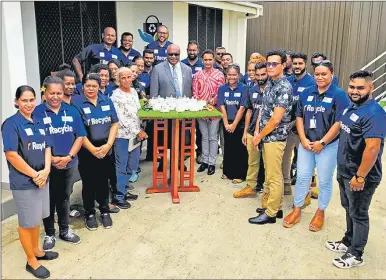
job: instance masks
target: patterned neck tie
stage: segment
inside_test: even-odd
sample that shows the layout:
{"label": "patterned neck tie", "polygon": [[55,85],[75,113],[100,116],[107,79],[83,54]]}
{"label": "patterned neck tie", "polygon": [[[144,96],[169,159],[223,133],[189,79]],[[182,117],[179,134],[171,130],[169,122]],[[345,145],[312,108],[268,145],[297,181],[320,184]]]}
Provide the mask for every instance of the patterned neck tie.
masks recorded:
{"label": "patterned neck tie", "polygon": [[176,97],[181,97],[181,92],[180,90],[178,76],[176,70],[176,65],[174,65],[172,66],[173,70],[173,77],[174,85],[176,92]]}

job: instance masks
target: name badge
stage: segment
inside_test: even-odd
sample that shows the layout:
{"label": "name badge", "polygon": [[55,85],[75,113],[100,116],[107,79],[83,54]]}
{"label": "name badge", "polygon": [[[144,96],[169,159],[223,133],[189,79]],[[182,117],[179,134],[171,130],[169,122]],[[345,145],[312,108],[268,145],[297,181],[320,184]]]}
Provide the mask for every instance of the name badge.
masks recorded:
{"label": "name badge", "polygon": [[313,118],[311,119],[310,120],[310,124],[309,128],[311,129],[315,129],[316,127],[316,120],[317,119]]}
{"label": "name badge", "polygon": [[33,134],[33,132],[31,128],[26,128],[25,131],[27,135],[28,136],[32,136]]}
{"label": "name badge", "polygon": [[297,89],[298,92],[303,92],[305,88],[303,87],[298,87],[298,91]]}
{"label": "name badge", "polygon": [[202,67],[195,67],[195,70],[198,71],[202,70]]}
{"label": "name badge", "polygon": [[308,96],[307,100],[308,102],[313,100],[314,96]]}
{"label": "name badge", "polygon": [[62,116],[62,121],[67,122],[73,122],[73,117],[71,116]]}
{"label": "name badge", "polygon": [[237,97],[241,97],[241,93],[234,93],[234,96]]}
{"label": "name badge", "polygon": [[48,124],[52,123],[51,118],[50,117],[47,117],[43,118],[43,120],[44,124]]}
{"label": "name badge", "polygon": [[140,83],[144,88],[146,85],[146,83],[144,82],[140,82]]}
{"label": "name badge", "polygon": [[354,122],[356,122],[358,120],[359,116],[354,113],[352,113],[350,117],[350,119]]}
{"label": "name badge", "polygon": [[115,59],[117,59],[117,55],[112,54],[112,58]]}
{"label": "name badge", "polygon": [[100,52],[100,57],[105,57],[105,53],[104,52]]}
{"label": "name badge", "polygon": [[332,98],[324,97],[323,101],[321,102],[330,103],[332,102]]}
{"label": "name badge", "polygon": [[157,54],[158,54],[158,49],[154,49],[154,53]]}
{"label": "name badge", "polygon": [[256,91],[254,94],[253,92],[253,98],[257,98],[258,94]]}
{"label": "name badge", "polygon": [[91,112],[90,108],[88,107],[84,108],[83,109],[84,113],[86,114],[90,114]]}
{"label": "name badge", "polygon": [[105,106],[101,106],[103,112],[104,111],[109,111],[110,109],[110,105],[103,105]]}
{"label": "name badge", "polygon": [[39,131],[41,135],[45,135],[45,133],[44,129],[39,129]]}
{"label": "name badge", "polygon": [[229,92],[225,92],[224,95],[225,97],[229,97]]}

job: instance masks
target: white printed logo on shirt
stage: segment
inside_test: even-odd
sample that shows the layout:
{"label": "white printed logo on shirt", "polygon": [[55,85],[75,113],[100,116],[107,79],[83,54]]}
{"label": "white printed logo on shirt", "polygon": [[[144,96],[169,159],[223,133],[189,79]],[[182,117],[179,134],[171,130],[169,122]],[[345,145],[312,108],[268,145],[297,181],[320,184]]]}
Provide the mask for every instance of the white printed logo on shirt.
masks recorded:
{"label": "white printed logo on shirt", "polygon": [[350,117],[350,119],[354,122],[356,122],[359,118],[359,116],[354,113],[352,113]]}
{"label": "white printed logo on shirt", "polygon": [[305,88],[303,87],[298,87],[298,91],[297,89],[298,92],[303,92]]}
{"label": "white printed logo on shirt", "polygon": [[158,49],[154,49],[154,53],[157,54],[158,54]]}
{"label": "white printed logo on shirt", "polygon": [[104,111],[109,111],[110,109],[110,105],[103,105],[105,106],[101,106],[103,112]]}
{"label": "white printed logo on shirt", "polygon": [[314,96],[308,96],[307,101],[309,102],[313,100]]}
{"label": "white printed logo on shirt", "polygon": [[73,122],[73,117],[71,116],[62,116],[62,121],[65,122]]}
{"label": "white printed logo on shirt", "polygon": [[88,107],[84,107],[86,108],[83,108],[84,113],[86,114],[90,114],[91,112],[90,108]]}
{"label": "white printed logo on shirt", "polygon": [[26,128],[25,131],[27,135],[28,136],[32,136],[33,134],[33,132],[31,128]]}
{"label": "white printed logo on shirt", "polygon": [[45,135],[45,133],[44,129],[39,129],[39,131],[41,135]]}
{"label": "white printed logo on shirt", "polygon": [[146,86],[146,83],[142,82],[139,83],[144,87]]}
{"label": "white printed logo on shirt", "polygon": [[100,57],[105,57],[105,56],[104,52],[100,52]]}
{"label": "white printed logo on shirt", "polygon": [[195,70],[198,71],[202,70],[202,67],[195,67]]}
{"label": "white printed logo on shirt", "polygon": [[43,118],[44,125],[45,124],[50,124],[52,122],[50,117],[47,117]]}
{"label": "white printed logo on shirt", "polygon": [[117,55],[112,54],[112,58],[115,59],[117,59]]}
{"label": "white printed logo on shirt", "polygon": [[332,98],[324,97],[323,101],[321,102],[330,103],[332,102]]}
{"label": "white printed logo on shirt", "polygon": [[237,97],[241,97],[241,93],[234,93],[234,96]]}
{"label": "white printed logo on shirt", "polygon": [[224,95],[225,97],[229,97],[229,92],[225,92]]}

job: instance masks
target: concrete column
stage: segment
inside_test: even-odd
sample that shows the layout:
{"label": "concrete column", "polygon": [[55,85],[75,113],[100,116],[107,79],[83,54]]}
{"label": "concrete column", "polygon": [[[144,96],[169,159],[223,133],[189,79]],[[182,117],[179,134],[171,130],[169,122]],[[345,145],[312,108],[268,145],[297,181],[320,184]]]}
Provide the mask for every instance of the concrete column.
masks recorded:
{"label": "concrete column", "polygon": [[180,55],[181,60],[187,57],[187,45],[189,41],[189,8],[188,3],[180,2],[173,2],[173,36],[171,41],[176,44],[180,46],[181,52],[181,57]]}

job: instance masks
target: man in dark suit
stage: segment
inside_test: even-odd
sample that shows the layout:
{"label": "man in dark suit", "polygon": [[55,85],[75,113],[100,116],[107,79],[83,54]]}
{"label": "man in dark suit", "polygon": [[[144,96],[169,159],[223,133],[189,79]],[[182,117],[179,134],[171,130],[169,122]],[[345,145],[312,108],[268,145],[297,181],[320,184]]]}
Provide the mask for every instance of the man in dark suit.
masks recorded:
{"label": "man in dark suit", "polygon": [[[192,71],[190,67],[180,62],[180,47],[175,44],[170,44],[167,49],[167,61],[160,63],[154,67],[151,74],[150,93],[150,98],[154,98],[160,96],[164,98],[172,96],[175,97],[192,97]],[[168,127],[168,147],[171,147],[172,124],[169,120]],[[190,140],[190,133],[186,132],[186,144],[189,144]],[[159,164],[158,170],[162,171],[162,164]],[[163,138],[161,135],[160,140],[160,144],[162,144]]]}

